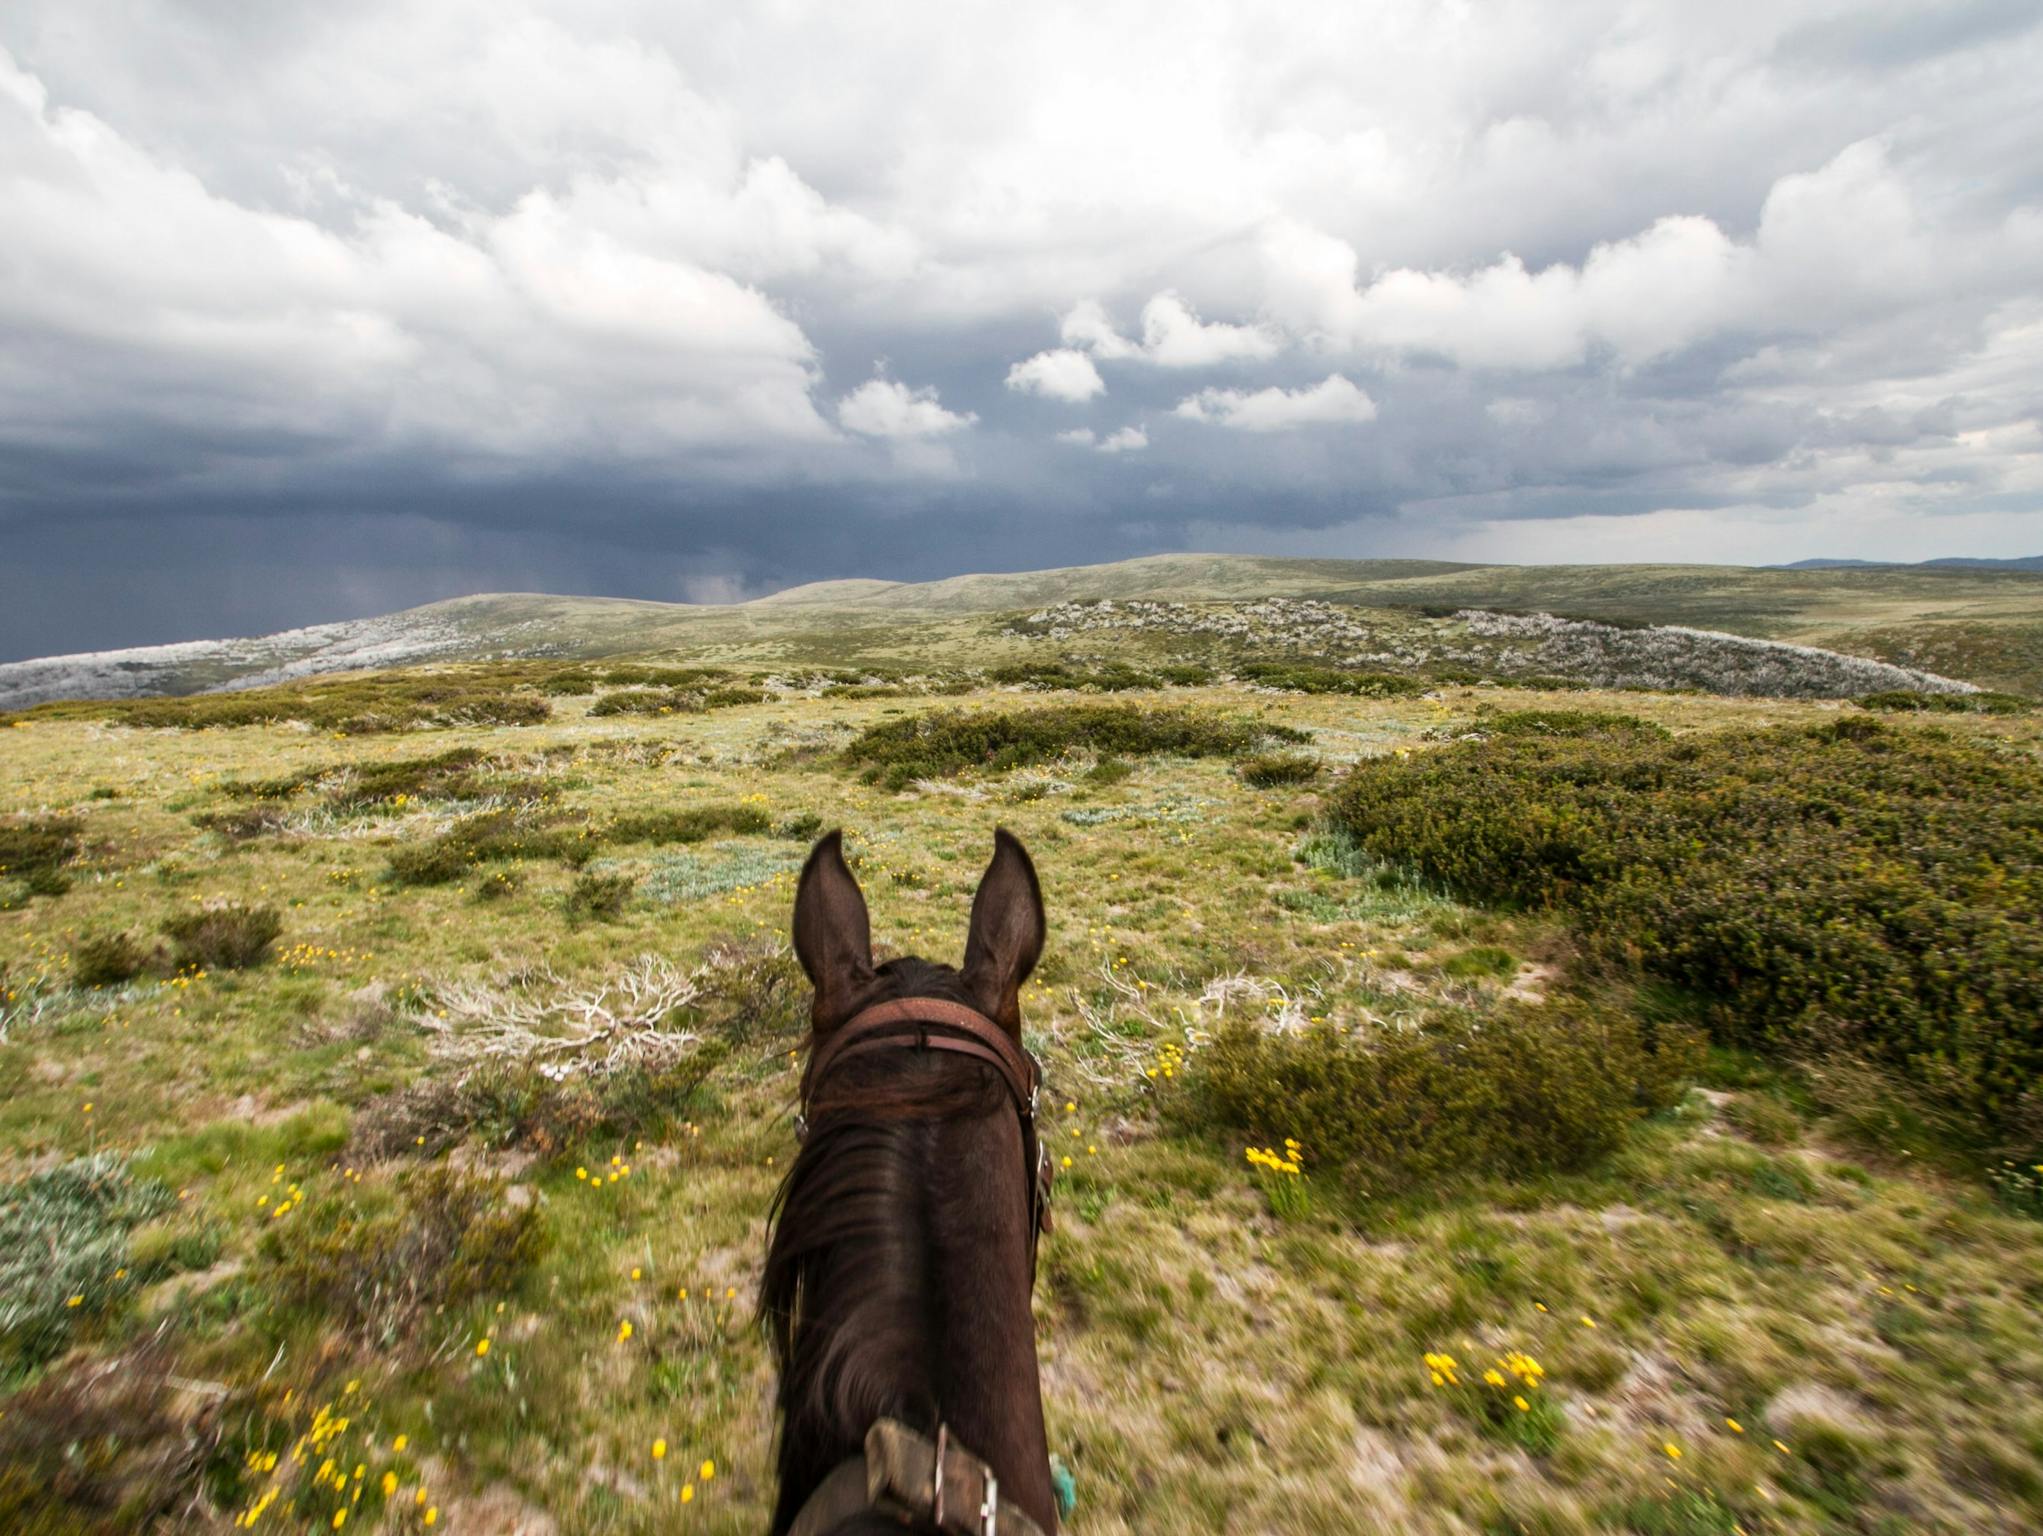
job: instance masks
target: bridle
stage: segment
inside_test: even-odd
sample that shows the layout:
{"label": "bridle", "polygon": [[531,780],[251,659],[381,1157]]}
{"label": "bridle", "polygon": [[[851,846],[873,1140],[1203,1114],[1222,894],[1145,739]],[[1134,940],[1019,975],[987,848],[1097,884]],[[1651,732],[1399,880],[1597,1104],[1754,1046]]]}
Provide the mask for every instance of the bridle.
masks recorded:
{"label": "bridle", "polygon": [[[1039,1527],[1021,1509],[1000,1503],[998,1480],[990,1466],[954,1439],[940,1419],[934,1441],[896,1420],[880,1419],[867,1430],[863,1454],[840,1463],[814,1490],[789,1528],[789,1536],[821,1536],[858,1512],[876,1511],[908,1524],[922,1520],[957,1536],[1043,1536]],[[1049,1197],[1055,1169],[1036,1122],[1042,1083],[1041,1065],[989,1016],[966,1004],[935,998],[901,998],[875,1004],[860,1011],[815,1047],[804,1073],[795,1125],[797,1138],[806,1139],[818,1095],[831,1071],[847,1060],[884,1050],[942,1051],[995,1067],[1006,1087],[1022,1133],[1025,1165],[1033,1171],[1028,1183],[1029,1248],[1033,1275],[1040,1235],[1051,1228]],[[826,1098],[819,1113],[830,1113]]]}
{"label": "bridle", "polygon": [[1029,1185],[1029,1226],[1032,1269],[1039,1235],[1051,1229],[1049,1197],[1054,1171],[1047,1147],[1041,1140],[1036,1123],[1042,1080],[1041,1065],[998,1023],[970,1005],[939,998],[900,998],[865,1007],[821,1042],[810,1057],[800,1088],[800,1109],[795,1122],[796,1136],[805,1140],[817,1095],[831,1069],[849,1059],[887,1049],[935,1050],[960,1055],[992,1065],[1003,1077],[1023,1135],[1025,1165],[1033,1170]]}

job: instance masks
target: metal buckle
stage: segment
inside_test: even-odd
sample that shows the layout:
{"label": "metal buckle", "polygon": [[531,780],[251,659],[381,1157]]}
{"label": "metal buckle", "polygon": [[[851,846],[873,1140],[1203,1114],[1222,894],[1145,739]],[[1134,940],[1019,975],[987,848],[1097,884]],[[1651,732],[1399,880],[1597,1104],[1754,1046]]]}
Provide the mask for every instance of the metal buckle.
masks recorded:
{"label": "metal buckle", "polygon": [[979,1512],[981,1536],[997,1536],[998,1488],[997,1479],[988,1466],[985,1471],[985,1497]]}
{"label": "metal buckle", "polygon": [[937,1434],[932,1482],[932,1522],[940,1529],[944,1523],[944,1467],[947,1451],[948,1430],[946,1422],[940,1420]]}
{"label": "metal buckle", "polygon": [[793,1123],[794,1133],[798,1142],[805,1141],[809,1128],[809,1124],[805,1114],[797,1112]]}

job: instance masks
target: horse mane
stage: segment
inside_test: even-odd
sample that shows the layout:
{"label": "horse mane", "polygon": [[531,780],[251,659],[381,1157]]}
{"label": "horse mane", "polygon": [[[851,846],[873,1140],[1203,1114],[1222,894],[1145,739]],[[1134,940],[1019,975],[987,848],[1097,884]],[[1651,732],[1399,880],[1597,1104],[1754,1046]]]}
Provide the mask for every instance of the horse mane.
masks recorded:
{"label": "horse mane", "polygon": [[[868,1425],[885,1416],[933,1434],[947,1393],[942,1350],[946,1300],[930,1269],[938,1238],[932,1222],[946,1173],[933,1154],[940,1121],[983,1117],[1006,1109],[1007,1091],[1000,1074],[983,1062],[948,1054],[887,1050],[850,1061],[837,1070],[772,1204],[759,1307],[779,1369],[780,1444],[778,1448],[780,1499],[771,1530],[784,1533],[815,1486],[840,1462],[861,1452]],[[925,996],[973,1004],[955,969],[910,957],[880,965],[870,1002]],[[901,1532],[897,1521],[858,1517],[838,1529]]]}

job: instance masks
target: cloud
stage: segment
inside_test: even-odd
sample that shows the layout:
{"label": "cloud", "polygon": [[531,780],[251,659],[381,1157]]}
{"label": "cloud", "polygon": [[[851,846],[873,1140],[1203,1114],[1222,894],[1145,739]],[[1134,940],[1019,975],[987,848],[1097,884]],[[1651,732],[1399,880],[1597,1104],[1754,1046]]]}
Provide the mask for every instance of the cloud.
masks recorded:
{"label": "cloud", "polygon": [[[1267,15],[1237,0],[1200,7],[982,8],[676,7],[649,0],[445,0],[357,7],[10,0],[0,19],[0,534],[42,606],[0,605],[0,651],[95,613],[217,629],[240,614],[359,612],[463,580],[673,594],[645,571],[734,572],[754,591],[799,574],[1076,560],[1200,540],[1271,550],[1470,552],[1518,523],[1701,559],[1796,547],[1796,526],[1833,540],[1854,506],[1878,507],[1883,550],[1960,540],[2002,555],[2043,547],[2041,137],[2031,130],[2043,17],[2008,0],[1896,0],[1843,22],[1829,0],[1732,7],[1499,6],[1479,29],[1432,0]],[[1055,453],[1029,385],[1058,353],[1079,354],[1129,422],[1162,423],[1170,473],[1140,483],[1103,452],[1111,426]],[[433,507],[400,559],[290,561],[294,534],[335,516],[361,537]],[[1297,417],[1332,375],[1382,409],[1368,431],[1247,431]],[[120,590],[100,586],[96,535],[160,528]],[[176,531],[203,515],[208,559],[175,563]],[[1673,511],[1626,544],[1592,530]],[[868,359],[915,384],[867,394]],[[1170,68],[1129,72],[1168,32]]]}
{"label": "cloud", "polygon": [[1330,350],[1440,358],[1468,368],[1545,372],[1579,367],[1601,353],[1625,367],[1642,366],[1712,339],[1838,327],[1877,318],[1898,305],[1945,302],[1939,287],[1960,271],[2003,286],[2019,266],[2020,229],[2013,227],[1938,251],[1913,194],[1879,139],[1851,143],[1817,169],[1782,176],[1767,191],[1752,238],[1736,241],[1707,216],[1670,213],[1632,236],[1596,242],[1581,262],[1532,267],[1512,252],[1466,271],[1395,268],[1359,284],[1357,251],[1345,241],[1294,220],[1273,221],[1261,237],[1269,308],[1287,328]]}
{"label": "cloud", "polygon": [[973,412],[954,413],[941,406],[934,388],[913,389],[890,378],[874,377],[845,396],[837,405],[838,420],[847,430],[882,439],[914,439],[932,437],[961,430],[979,419]]}
{"label": "cloud", "polygon": [[[360,201],[333,225],[234,201],[131,141],[93,114],[52,104],[47,89],[0,49],[0,195],[11,224],[0,290],[0,330],[14,359],[0,368],[0,443],[64,445],[111,418],[196,433],[284,434],[301,454],[429,445],[480,464],[580,453],[656,461],[701,445],[825,443],[834,435],[814,410],[815,351],[801,329],[757,288],[684,257],[626,241],[547,191],[533,190],[502,211],[447,224],[382,198]],[[52,392],[41,357],[71,356],[70,386]]]}
{"label": "cloud", "polygon": [[1290,391],[1275,387],[1252,392],[1234,389],[1209,388],[1179,402],[1173,413],[1184,418],[1252,432],[1272,432],[1317,425],[1366,423],[1376,419],[1377,409],[1370,397],[1343,375],[1332,374],[1317,385]]}
{"label": "cloud", "polygon": [[1102,436],[1087,428],[1075,428],[1055,434],[1057,440],[1074,446],[1089,447],[1102,454],[1116,454],[1144,450],[1150,445],[1146,431],[1140,426],[1131,425]]}
{"label": "cloud", "polygon": [[1091,358],[1076,350],[1064,348],[1044,351],[1013,365],[1006,376],[1005,385],[1010,389],[1070,402],[1082,402],[1105,391],[1105,384]]}
{"label": "cloud", "polygon": [[1073,346],[1089,348],[1097,357],[1110,360],[1134,359],[1169,368],[1197,368],[1238,361],[1267,361],[1283,349],[1283,338],[1267,326],[1202,321],[1187,301],[1173,291],[1154,295],[1141,310],[1141,340],[1135,343],[1120,335],[1097,300],[1083,300],[1066,313],[1060,322],[1060,338]]}

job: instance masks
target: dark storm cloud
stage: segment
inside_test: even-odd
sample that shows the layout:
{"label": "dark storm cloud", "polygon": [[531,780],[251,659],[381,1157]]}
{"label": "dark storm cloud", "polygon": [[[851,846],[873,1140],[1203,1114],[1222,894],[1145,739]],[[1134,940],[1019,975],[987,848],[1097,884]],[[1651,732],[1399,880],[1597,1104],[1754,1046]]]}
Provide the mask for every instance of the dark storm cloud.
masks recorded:
{"label": "dark storm cloud", "polygon": [[2033,5],[1491,6],[1479,24],[1420,0],[1291,23],[1256,7],[950,5],[940,12],[544,3],[89,7],[23,0],[0,18],[0,656],[271,628],[507,586],[668,598],[740,596],[804,579],[1066,563],[1218,541],[1256,549],[1519,558],[1786,558],[1829,551],[1906,556],[2043,548],[2043,193],[2042,35]]}

